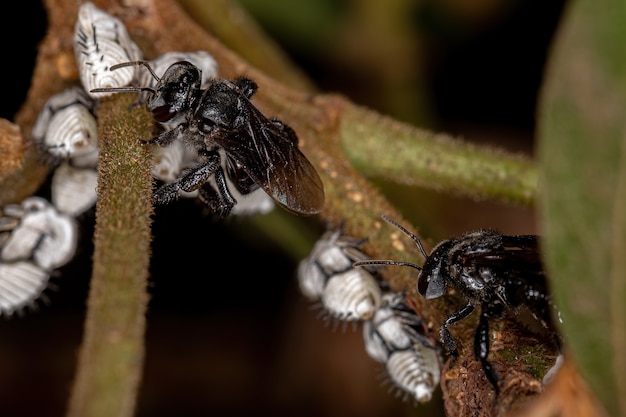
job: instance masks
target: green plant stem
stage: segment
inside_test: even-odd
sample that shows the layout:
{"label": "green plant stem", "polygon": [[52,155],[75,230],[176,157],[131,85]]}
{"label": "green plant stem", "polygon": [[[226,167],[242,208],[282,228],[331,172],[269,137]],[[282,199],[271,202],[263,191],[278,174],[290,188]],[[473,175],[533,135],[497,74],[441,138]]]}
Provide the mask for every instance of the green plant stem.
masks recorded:
{"label": "green plant stem", "polygon": [[514,204],[533,205],[536,196],[538,183],[538,175],[536,164],[526,157],[509,153],[498,149],[475,145],[449,136],[411,127],[358,106],[347,106],[342,116],[342,127],[341,136],[345,153],[349,160],[366,176],[372,178],[380,178],[400,184],[428,188],[447,193],[469,196],[476,199],[490,199]]}
{"label": "green plant stem", "polygon": [[102,100],[99,133],[100,154],[98,168],[98,196],[96,215],[94,262],[83,341],[80,351],[76,377],[69,406],[68,417],[90,417],[128,417],[133,416],[143,363],[148,269],[150,257],[151,228],[151,166],[148,151],[138,143],[137,138],[149,131],[151,121],[144,110],[127,111],[134,95],[120,95],[114,100]]}

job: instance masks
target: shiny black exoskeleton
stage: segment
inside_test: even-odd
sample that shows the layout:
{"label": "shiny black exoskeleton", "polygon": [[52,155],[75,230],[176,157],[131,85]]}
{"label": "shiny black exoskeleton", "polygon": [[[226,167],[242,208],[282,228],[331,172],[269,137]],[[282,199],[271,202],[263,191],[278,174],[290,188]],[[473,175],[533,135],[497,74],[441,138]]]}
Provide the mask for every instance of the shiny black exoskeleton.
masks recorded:
{"label": "shiny black exoskeleton", "polygon": [[307,215],[318,213],[324,204],[324,191],[322,182],[313,166],[298,148],[298,139],[293,129],[274,118],[268,120],[249,100],[257,90],[257,84],[245,76],[235,80],[215,79],[204,89],[200,89],[201,73],[196,66],[184,60],[172,64],[160,79],[145,61],[135,61],[112,66],[111,70],[132,65],[144,65],[158,81],[155,87],[126,87],[97,89],[93,92],[116,91],[149,92],[146,106],[155,120],[169,129],[145,143],[155,143],[161,146],[167,146],[178,139],[197,152],[200,163],[184,172],[176,181],[162,186],[155,192],[156,202],[165,203],[177,199],[181,191],[190,192],[198,189],[200,199],[218,216],[228,216],[236,202],[228,188],[226,174],[242,195],[251,193],[261,187],[276,203],[294,214]]}
{"label": "shiny black exoskeleton", "polygon": [[523,306],[549,331],[560,350],[561,342],[553,318],[555,308],[550,297],[539,250],[539,241],[536,235],[509,236],[483,229],[467,233],[458,238],[454,238],[443,241],[436,246],[430,254],[426,253],[418,237],[403,227],[388,218],[382,218],[396,226],[415,241],[425,259],[423,266],[408,262],[389,261],[385,260],[359,262],[364,265],[371,263],[392,265],[409,266],[419,270],[417,285],[418,292],[427,299],[434,299],[444,295],[448,286],[453,287],[467,299],[466,305],[448,316],[440,329],[440,340],[452,357],[458,356],[456,340],[449,331],[450,326],[468,316],[476,309],[480,309],[480,316],[474,339],[474,355],[481,364],[489,381],[498,393],[498,378],[487,357],[489,353],[489,320],[503,317],[509,312],[517,314]]}

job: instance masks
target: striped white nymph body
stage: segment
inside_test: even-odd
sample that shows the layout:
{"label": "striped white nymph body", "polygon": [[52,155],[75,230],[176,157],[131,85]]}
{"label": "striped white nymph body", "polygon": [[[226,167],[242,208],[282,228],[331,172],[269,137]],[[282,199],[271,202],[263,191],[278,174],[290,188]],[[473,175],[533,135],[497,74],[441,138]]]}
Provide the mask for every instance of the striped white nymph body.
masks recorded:
{"label": "striped white nymph body", "polygon": [[42,297],[43,291],[47,288],[50,276],[53,270],[66,264],[74,256],[78,235],[77,227],[73,218],[60,212],[49,202],[42,197],[28,197],[20,204],[11,204],[4,207],[0,219],[0,315],[10,315],[29,306],[33,306],[36,300]]}
{"label": "striped white nymph body", "polygon": [[45,270],[51,271],[64,265],[72,258],[75,252],[78,234],[76,222],[72,217],[59,212],[50,202],[41,197],[33,196],[24,200],[19,207],[7,207],[3,214],[10,217],[19,214],[15,219],[19,220],[13,229],[3,232],[9,234],[0,249],[0,262],[6,263],[24,260],[29,260]]}
{"label": "striped white nymph body", "polygon": [[51,184],[51,199],[52,203],[60,212],[73,217],[76,217],[90,209],[95,205],[97,198],[97,170],[94,168],[85,168],[73,166],[64,160],[54,171]]}
{"label": "striped white nymph body", "polygon": [[129,85],[134,79],[137,67],[129,66],[113,71],[109,70],[111,66],[124,62],[140,60],[142,56],[141,51],[131,38],[122,21],[116,17],[100,9],[90,2],[85,2],[80,5],[74,29],[74,50],[81,82],[84,88],[92,97],[99,98],[111,94],[110,92],[91,93],[91,89],[100,88],[121,87]]}
{"label": "striped white nymph body", "polygon": [[355,268],[351,265],[358,260],[363,260],[368,258],[360,249],[364,241],[343,234],[343,226],[338,229],[327,231],[315,244],[310,255],[299,262],[297,274],[300,290],[308,299],[320,301],[324,309],[330,317],[345,321],[368,320],[373,316],[381,301],[381,289],[378,281],[367,268]]}
{"label": "striped white nymph body", "polygon": [[386,372],[391,382],[398,390],[398,395],[403,394],[405,398],[411,397],[419,403],[429,401],[440,380],[440,369],[438,349],[432,345],[423,333],[421,318],[404,303],[404,293],[396,293],[390,292],[382,295],[382,302],[380,307],[375,313],[372,319],[363,323],[363,333],[365,350],[372,359],[385,365]]}
{"label": "striped white nymph body", "polygon": [[[176,141],[166,147],[155,145],[150,145],[150,149],[153,161],[152,172],[153,177],[167,183],[175,181],[179,176],[182,169],[186,167],[189,162],[193,162],[193,153],[186,151],[184,144],[180,141]],[[185,156],[188,153],[192,155],[189,157]]]}
{"label": "striped white nymph body", "polygon": [[0,262],[0,315],[10,316],[26,307],[34,305],[35,301],[39,298],[48,285],[50,276],[50,272],[29,261],[18,261],[9,263]]}
{"label": "striped white nymph body", "polygon": [[98,137],[96,121],[94,114],[96,103],[82,88],[75,86],[62,91],[52,96],[47,100],[34,125],[31,132],[32,137],[39,148],[48,153],[53,160],[70,160],[73,165],[83,167],[96,167],[98,155]]}

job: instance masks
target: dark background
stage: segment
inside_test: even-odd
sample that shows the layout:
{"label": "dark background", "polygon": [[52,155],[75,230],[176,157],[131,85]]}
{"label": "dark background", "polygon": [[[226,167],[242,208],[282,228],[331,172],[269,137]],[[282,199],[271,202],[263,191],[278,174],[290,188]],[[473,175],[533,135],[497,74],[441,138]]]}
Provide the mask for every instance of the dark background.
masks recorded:
{"label": "dark background", "polygon": [[[438,401],[416,407],[389,394],[380,379],[382,368],[367,357],[363,349],[360,330],[333,331],[322,322],[297,290],[294,273],[297,262],[246,218],[237,218],[218,223],[206,215],[194,201],[183,200],[156,210],[145,373],[137,412],[138,416],[276,415],[354,416],[379,415],[423,415],[440,412]],[[426,1],[416,4],[413,22],[421,37],[422,98],[426,96],[429,118],[406,111],[394,113],[373,94],[378,81],[369,74],[357,73],[316,49],[313,54],[293,41],[275,11],[271,21],[262,15],[257,18],[324,91],[339,91],[358,102],[418,125],[533,155],[535,106],[547,50],[563,6],[563,1],[513,2],[501,13],[494,12],[503,0],[475,2],[491,12],[488,19],[470,19],[454,8],[454,2],[443,2],[449,9]],[[0,407],[2,416],[64,416],[82,330],[89,275],[94,213],[90,211],[80,218],[81,240],[75,260],[58,271],[37,310],[0,321]],[[447,219],[438,226],[423,225],[435,238],[481,226],[496,226],[508,232],[533,232],[538,229],[532,210],[442,196],[426,191],[413,191],[424,204],[400,201],[406,189],[390,186],[384,189],[393,201],[400,204],[408,217],[423,223],[432,207],[439,207]],[[0,116],[11,120],[26,96],[38,43],[45,33],[46,17],[38,1],[14,3],[9,25],[2,25],[5,53],[1,70],[5,93],[1,102]],[[308,233],[321,233],[322,227],[313,219],[302,222]],[[332,2],[340,10],[346,9],[346,2]]]}

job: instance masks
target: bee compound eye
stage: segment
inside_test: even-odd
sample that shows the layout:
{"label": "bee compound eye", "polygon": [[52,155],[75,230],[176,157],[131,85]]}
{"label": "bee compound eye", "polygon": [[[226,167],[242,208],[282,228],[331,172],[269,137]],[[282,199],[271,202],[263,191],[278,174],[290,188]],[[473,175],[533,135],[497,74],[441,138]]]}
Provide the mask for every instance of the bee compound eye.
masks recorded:
{"label": "bee compound eye", "polygon": [[431,272],[423,271],[419,274],[417,286],[418,291],[424,298],[428,299],[432,299],[440,297],[444,295],[445,291],[445,282],[438,270],[437,271]]}
{"label": "bee compound eye", "polygon": [[427,292],[429,281],[428,283],[429,279],[427,276],[422,276],[422,274],[420,274],[417,284],[417,289],[420,295],[425,296]]}
{"label": "bee compound eye", "polygon": [[166,122],[172,119],[177,113],[171,111],[172,109],[170,105],[164,105],[162,106],[156,107],[151,110],[152,116],[154,120],[161,123]]}

